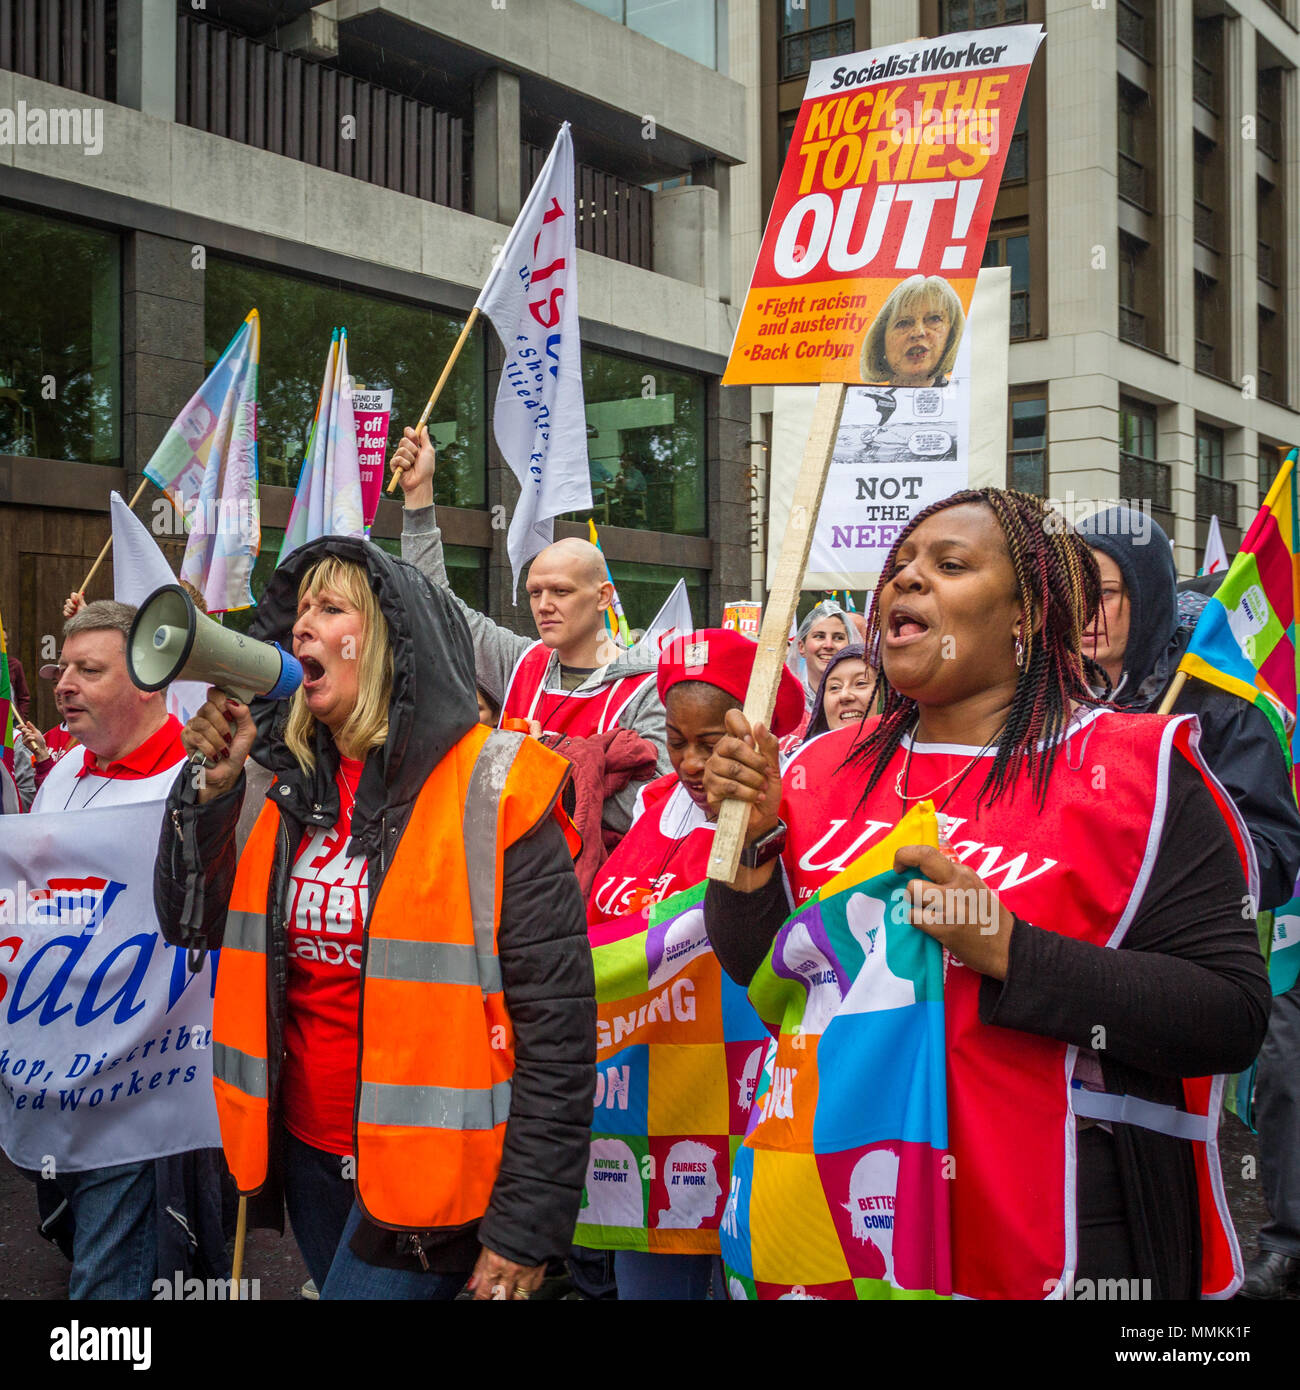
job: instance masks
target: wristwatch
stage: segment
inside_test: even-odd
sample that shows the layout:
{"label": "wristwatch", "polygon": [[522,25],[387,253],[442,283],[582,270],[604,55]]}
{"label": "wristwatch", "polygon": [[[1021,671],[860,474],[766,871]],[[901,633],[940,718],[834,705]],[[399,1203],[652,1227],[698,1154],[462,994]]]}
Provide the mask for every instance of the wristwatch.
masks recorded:
{"label": "wristwatch", "polygon": [[742,850],[739,861],[740,866],[749,869],[757,868],[773,859],[783,851],[787,837],[787,825],[779,819],[774,827]]}

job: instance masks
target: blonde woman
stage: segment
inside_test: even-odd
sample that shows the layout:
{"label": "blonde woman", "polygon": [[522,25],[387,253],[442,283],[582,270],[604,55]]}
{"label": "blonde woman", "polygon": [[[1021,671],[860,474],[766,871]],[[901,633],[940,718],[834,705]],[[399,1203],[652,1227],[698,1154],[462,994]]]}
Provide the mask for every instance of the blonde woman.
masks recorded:
{"label": "blonde woman", "polygon": [[[259,606],[253,636],[292,645],[305,677],[290,706],[255,700],[251,710],[216,691],[183,732],[187,748],[213,764],[179,779],[170,800],[154,883],[158,914],[168,939],[195,949],[223,947],[214,1012],[214,1082],[226,1157],[241,1193],[260,1194],[259,1224],[282,1224],[283,1203],[321,1298],[451,1299],[467,1284],[477,1299],[527,1299],[540,1284],[548,1258],[566,1251],[583,1186],[594,1088],[594,986],[582,904],[558,803],[568,764],[533,740],[480,725],[469,633],[453,602],[409,566],[364,541],[330,537],[295,550],[276,571]],[[236,868],[234,838],[250,751],[276,776]]]}
{"label": "blonde woman", "polygon": [[945,386],[954,365],[964,326],[964,315],[959,298],[943,277],[916,275],[901,282],[891,293],[869,329],[861,350],[860,369],[863,383],[884,383],[899,387]]}

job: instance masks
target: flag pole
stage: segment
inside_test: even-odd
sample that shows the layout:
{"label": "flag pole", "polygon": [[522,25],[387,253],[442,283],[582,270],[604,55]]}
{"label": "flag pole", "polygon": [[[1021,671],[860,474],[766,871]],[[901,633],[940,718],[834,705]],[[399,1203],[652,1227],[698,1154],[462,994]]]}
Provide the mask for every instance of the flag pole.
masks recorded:
{"label": "flag pole", "polygon": [[1187,672],[1179,670],[1176,675],[1158,709],[1157,714],[1166,715],[1170,713],[1188,678]]}
{"label": "flag pole", "polygon": [[[76,592],[84,594],[100,565],[111,547],[113,538],[110,525],[110,533],[84,580],[82,584]],[[135,493],[128,504],[128,508],[132,510],[142,494],[148,479],[143,477]]]}
{"label": "flag pole", "polygon": [[232,1275],[230,1299],[237,1300],[239,1296],[238,1290],[241,1277],[244,1258],[247,1226],[247,1197],[241,1194],[238,1204],[236,1233],[232,1261]]}
{"label": "flag pole", "polygon": [[[479,309],[476,304],[472,309],[415,428],[417,438],[424,427],[440,394],[479,315]],[[391,494],[397,484],[401,470],[395,470],[386,491]]]}

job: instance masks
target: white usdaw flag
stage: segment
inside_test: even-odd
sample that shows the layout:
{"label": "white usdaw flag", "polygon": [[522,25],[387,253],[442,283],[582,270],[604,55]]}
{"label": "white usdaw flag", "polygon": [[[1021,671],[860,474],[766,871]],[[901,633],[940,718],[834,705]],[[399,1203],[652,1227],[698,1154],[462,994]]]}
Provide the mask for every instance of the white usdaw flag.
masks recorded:
{"label": "white usdaw flag", "polygon": [[553,541],[554,516],[592,508],[578,325],[574,159],[568,122],[562,128],[475,306],[492,322],[506,353],[494,410],[494,429],[498,447],[520,483],[521,493],[506,539],[516,589],[522,565]]}
{"label": "white usdaw flag", "polygon": [[657,658],[667,643],[676,635],[691,632],[694,628],[685,582],[680,578],[668,598],[632,650],[639,652],[644,651]]}
{"label": "white usdaw flag", "polygon": [[1213,515],[1209,525],[1203,565],[1199,573],[1203,576],[1227,571],[1228,559],[1222,539],[1217,515]]}
{"label": "white usdaw flag", "polygon": [[[113,545],[114,598],[119,602],[138,607],[157,589],[178,581],[155,539],[118,493],[111,492],[111,514]],[[178,681],[172,683],[165,692],[167,709],[184,724],[206,701],[206,687],[202,682]]]}

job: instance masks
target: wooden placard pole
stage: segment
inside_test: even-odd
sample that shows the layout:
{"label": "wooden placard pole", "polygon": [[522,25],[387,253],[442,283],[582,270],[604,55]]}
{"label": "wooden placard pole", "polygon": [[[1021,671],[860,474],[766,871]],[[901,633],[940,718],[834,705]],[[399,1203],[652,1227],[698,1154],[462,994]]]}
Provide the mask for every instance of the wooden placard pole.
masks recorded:
{"label": "wooden placard pole", "polygon": [[[113,537],[110,526],[110,532],[109,536],[84,579],[82,584],[76,592],[84,594],[90,583],[111,546]],[[148,479],[144,478],[141,482],[135,493],[128,504],[128,508],[132,510],[142,494]]]}
{"label": "wooden placard pole", "polygon": [[[812,538],[839,429],[847,388],[844,383],[824,383],[820,385],[771,592],[758,639],[758,648],[743,710],[748,722],[770,722],[788,649],[789,636],[809,558]],[[750,808],[747,802],[729,799],[721,807],[708,864],[708,878],[731,884],[738,869]]]}
{"label": "wooden placard pole", "polygon": [[1157,714],[1166,715],[1172,712],[1173,706],[1188,678],[1186,671],[1178,671],[1159,707]]}
{"label": "wooden placard pole", "polygon": [[[471,311],[415,428],[417,438],[425,425],[453,369],[463,347],[480,313],[478,306],[474,306]],[[395,470],[386,491],[392,494],[400,476],[400,470]]]}

